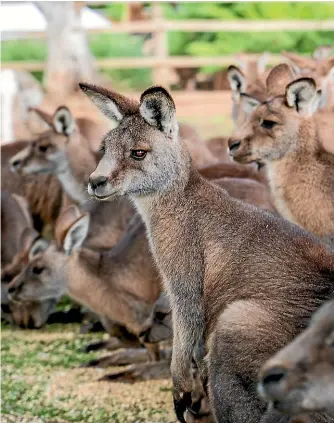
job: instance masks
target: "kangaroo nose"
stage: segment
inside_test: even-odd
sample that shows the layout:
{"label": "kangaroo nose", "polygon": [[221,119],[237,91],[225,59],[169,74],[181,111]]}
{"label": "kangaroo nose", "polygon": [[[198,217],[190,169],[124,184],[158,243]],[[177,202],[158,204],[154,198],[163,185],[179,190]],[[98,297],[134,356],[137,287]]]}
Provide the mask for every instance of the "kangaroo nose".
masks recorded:
{"label": "kangaroo nose", "polygon": [[15,285],[11,286],[9,286],[8,289],[8,293],[12,294],[13,293],[17,290],[16,289]]}
{"label": "kangaroo nose", "polygon": [[11,161],[10,165],[11,163],[11,167],[14,171],[18,169],[19,168],[21,164],[21,160],[17,159],[13,161]]}
{"label": "kangaroo nose", "polygon": [[288,373],[288,370],[282,367],[275,367],[268,369],[262,376],[261,384],[266,394],[274,399],[276,396],[280,391],[279,383],[283,381],[286,377]]}
{"label": "kangaroo nose", "polygon": [[229,149],[230,151],[235,150],[237,150],[239,147],[241,143],[239,142],[241,141],[231,140],[229,142]]}
{"label": "kangaroo nose", "polygon": [[103,176],[98,176],[96,177],[90,177],[89,179],[89,183],[93,189],[95,189],[99,187],[105,186],[107,183],[107,178]]}

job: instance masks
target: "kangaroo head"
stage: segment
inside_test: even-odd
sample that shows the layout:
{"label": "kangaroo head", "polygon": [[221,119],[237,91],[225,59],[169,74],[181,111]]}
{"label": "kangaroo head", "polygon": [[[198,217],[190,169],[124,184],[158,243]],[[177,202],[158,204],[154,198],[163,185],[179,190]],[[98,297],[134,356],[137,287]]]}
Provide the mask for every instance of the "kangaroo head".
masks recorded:
{"label": "kangaroo head", "polygon": [[33,244],[39,236],[38,232],[34,229],[30,227],[26,227],[23,231],[20,237],[20,242],[21,250],[14,256],[12,261],[1,269],[1,283],[8,283],[14,279],[21,271],[28,262],[29,251]]}
{"label": "kangaroo head", "polygon": [[111,91],[85,84],[80,84],[81,88],[108,118],[116,121],[118,125],[105,136],[101,145],[103,156],[96,169],[91,175],[88,190],[89,194],[99,199],[108,199],[117,195],[144,196],[167,190],[176,182],[180,173],[182,148],[178,136],[178,128],[175,105],[173,100],[167,91],[161,87],[153,87],[145,91],[142,95],[139,103]]}
{"label": "kangaroo head", "polygon": [[17,277],[9,284],[8,291],[10,296],[14,301],[21,302],[25,302],[33,300],[37,300],[41,301],[60,297],[65,293],[66,289],[67,272],[70,262],[77,259],[75,252],[79,249],[86,238],[89,226],[89,214],[81,214],[75,206],[71,206],[64,211],[57,221],[56,226],[56,240],[50,243],[41,238],[37,239],[32,245],[29,251],[28,263]]}
{"label": "kangaroo head", "polygon": [[232,93],[232,119],[236,127],[238,127],[246,120],[247,116],[241,104],[241,94],[245,93],[254,97],[259,101],[264,101],[266,97],[266,87],[264,81],[265,69],[269,54],[265,53],[256,60],[246,60],[242,57],[238,57],[239,67],[233,65],[228,68],[227,75],[228,80]]}
{"label": "kangaroo head", "polygon": [[276,408],[289,414],[294,414],[333,410],[334,380],[334,301],[332,300],[322,305],[313,316],[309,327],[273,357],[266,362],[260,372],[260,378],[259,393],[267,400],[274,404]]}
{"label": "kangaroo head", "polygon": [[41,173],[48,174],[61,172],[63,169],[66,153],[67,146],[71,137],[77,130],[75,120],[67,107],[61,106],[56,111],[52,117],[39,109],[34,109],[39,116],[50,128],[41,134],[24,149],[11,158],[10,165],[12,170],[25,175]]}
{"label": "kangaroo head", "polygon": [[262,163],[282,158],[288,151],[294,151],[300,143],[306,142],[310,135],[310,131],[314,129],[312,116],[318,108],[320,103],[320,92],[316,90],[315,80],[308,78],[302,78],[295,80],[291,69],[284,63],[272,69],[266,81],[268,96],[267,101],[261,103],[255,98],[248,95],[241,95],[242,106],[248,115],[246,122],[234,133],[229,141],[230,153],[234,160],[243,163],[258,162]]}

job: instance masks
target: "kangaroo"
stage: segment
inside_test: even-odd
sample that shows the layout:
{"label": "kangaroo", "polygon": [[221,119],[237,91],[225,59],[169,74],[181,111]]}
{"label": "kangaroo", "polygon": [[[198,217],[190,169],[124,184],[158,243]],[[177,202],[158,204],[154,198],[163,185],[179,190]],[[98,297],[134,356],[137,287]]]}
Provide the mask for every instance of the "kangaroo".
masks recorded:
{"label": "kangaroo", "polygon": [[43,325],[52,311],[58,299],[53,298],[43,302],[33,300],[22,304],[18,304],[9,300],[7,291],[9,282],[23,269],[23,264],[27,262],[27,252],[39,235],[33,228],[31,219],[27,205],[24,198],[1,190],[1,262],[2,266],[1,275],[1,300],[2,318],[12,324],[15,324],[21,327],[39,327]]}
{"label": "kangaroo", "polygon": [[81,210],[89,212],[91,217],[90,230],[85,244],[95,248],[109,248],[116,244],[122,235],[133,214],[133,208],[127,199],[106,204],[89,201],[86,187],[89,175],[95,169],[98,156],[91,148],[89,143],[78,130],[76,122],[72,114],[68,108],[61,106],[56,111],[52,117],[41,110],[35,109],[44,122],[49,125],[49,130],[45,132],[37,139],[13,156],[10,162],[15,171],[22,175],[41,174],[49,174],[58,179],[60,184],[70,201],[81,206]]}
{"label": "kangaroo", "polygon": [[288,65],[282,64],[273,69],[267,79],[267,89],[271,96],[268,101],[261,103],[252,98],[249,103],[249,96],[242,96],[248,107],[256,106],[246,123],[237,131],[233,135],[229,142],[230,152],[234,160],[240,163],[261,162],[266,165],[270,188],[274,204],[278,212],[287,219],[299,225],[320,237],[330,237],[334,235],[334,156],[323,149],[317,134],[315,120],[312,116],[317,106],[318,94],[313,79],[303,78],[294,81]]}
{"label": "kangaroo", "polygon": [[[118,126],[107,134],[102,142],[104,154],[95,171],[91,174],[88,191],[95,198],[106,201],[120,195],[126,195],[131,198],[145,222],[152,252],[159,268],[172,305],[173,321],[173,351],[171,369],[174,388],[174,403],[178,418],[183,422],[187,404],[191,407],[191,392],[192,388],[191,363],[195,359],[204,381],[208,375],[209,391],[216,421],[258,422],[264,413],[254,389],[260,365],[300,330],[302,318],[308,315],[334,291],[334,257],[328,248],[318,240],[298,227],[282,219],[232,198],[224,190],[202,178],[192,164],[189,154],[179,139],[175,105],[169,93],[161,87],[152,87],[144,92],[139,103],[106,89],[82,83],[81,88],[106,116],[118,122]],[[204,363],[206,351],[209,356]]]}
{"label": "kangaroo", "polygon": [[322,305],[314,314],[308,327],[289,344],[266,362],[261,368],[260,375],[259,391],[264,399],[271,402],[278,410],[295,415],[316,412],[320,410],[334,411],[334,357],[333,353],[334,339],[334,299]]}
{"label": "kangaroo", "polygon": [[[242,92],[246,92],[260,100],[265,100],[265,86],[264,82],[265,66],[268,55],[264,54],[259,60],[255,61],[254,60],[248,61],[239,60],[240,64],[240,68],[233,65],[229,66],[227,73],[227,77],[232,93],[232,120],[235,128],[239,127],[247,118],[247,114],[245,113],[240,101],[240,95]],[[228,154],[228,137],[220,137],[222,136],[209,139],[206,143],[211,152],[223,162],[230,162],[231,160]]]}
{"label": "kangaroo", "polygon": [[160,277],[155,265],[149,258],[150,254],[143,224],[139,219],[132,223],[129,230],[118,244],[110,250],[99,251],[81,247],[89,231],[89,213],[82,214],[76,206],[70,206],[60,217],[57,221],[55,233],[56,241],[47,246],[43,244],[38,252],[30,251],[30,259],[28,264],[9,286],[9,291],[12,298],[18,302],[25,301],[33,298],[41,300],[56,296],[60,296],[67,292],[73,299],[111,320],[124,324],[129,331],[138,335],[141,331],[141,325],[149,317],[152,307],[160,292]]}
{"label": "kangaroo", "polygon": [[25,198],[28,204],[29,209],[32,216],[34,228],[40,233],[46,225],[53,225],[61,209],[64,200],[61,187],[56,178],[49,175],[40,175],[38,178],[33,176],[28,178],[11,172],[8,163],[10,158],[29,145],[29,141],[18,141],[13,143],[1,146],[1,188],[11,193],[19,195]]}

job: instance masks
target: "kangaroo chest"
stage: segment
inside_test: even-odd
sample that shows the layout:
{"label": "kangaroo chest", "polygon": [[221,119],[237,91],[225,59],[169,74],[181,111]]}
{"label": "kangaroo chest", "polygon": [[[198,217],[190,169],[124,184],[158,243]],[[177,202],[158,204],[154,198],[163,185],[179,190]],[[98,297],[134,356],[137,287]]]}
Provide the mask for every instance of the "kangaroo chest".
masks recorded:
{"label": "kangaroo chest", "polygon": [[271,194],[275,207],[281,216],[293,223],[298,223],[295,216],[293,212],[293,208],[287,190],[287,169],[284,169],[278,162],[272,162],[268,167],[267,173],[268,177]]}
{"label": "kangaroo chest", "polygon": [[64,190],[68,195],[71,198],[79,204],[84,204],[87,200],[85,185],[77,180],[72,173],[69,167],[62,172],[57,175],[59,180],[62,185]]}

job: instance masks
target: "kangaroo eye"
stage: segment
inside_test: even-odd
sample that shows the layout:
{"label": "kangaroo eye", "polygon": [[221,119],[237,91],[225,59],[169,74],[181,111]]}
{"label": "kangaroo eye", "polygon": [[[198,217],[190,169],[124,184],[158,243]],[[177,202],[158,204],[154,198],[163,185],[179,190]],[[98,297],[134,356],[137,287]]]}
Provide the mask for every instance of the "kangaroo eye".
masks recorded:
{"label": "kangaroo eye", "polygon": [[131,153],[131,157],[136,160],[140,160],[144,159],[147,153],[146,151],[142,150],[132,150]]}
{"label": "kangaroo eye", "polygon": [[45,145],[40,145],[39,147],[39,151],[42,152],[46,152],[49,146]]}
{"label": "kangaroo eye", "polygon": [[156,311],[155,316],[156,319],[161,321],[165,319],[164,318],[166,317],[166,314],[161,312],[157,312]]}
{"label": "kangaroo eye", "polygon": [[38,275],[42,273],[44,269],[43,267],[33,267],[32,269],[32,273]]}
{"label": "kangaroo eye", "polygon": [[261,124],[262,127],[266,129],[272,129],[277,123],[273,121],[269,120],[263,120],[263,122]]}

